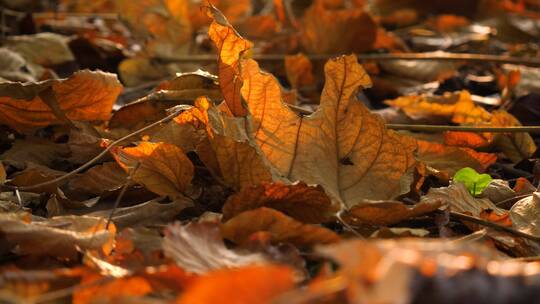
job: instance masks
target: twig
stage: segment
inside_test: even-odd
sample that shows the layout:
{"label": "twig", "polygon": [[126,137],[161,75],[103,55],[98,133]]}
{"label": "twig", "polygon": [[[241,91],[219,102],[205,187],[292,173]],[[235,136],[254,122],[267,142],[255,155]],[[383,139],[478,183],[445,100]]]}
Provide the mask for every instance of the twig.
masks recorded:
{"label": "twig", "polygon": [[174,111],[166,117],[147,126],[131,133],[113,142],[107,146],[108,147],[95,157],[76,169],[70,172],[51,180],[41,183],[33,185],[17,187],[18,186],[1,185],[1,187],[10,190],[14,190],[25,191],[34,189],[60,182],[67,179],[84,170],[89,167],[107,154],[112,148],[130,138],[138,135],[152,128],[167,122],[175,118],[184,109],[180,108],[180,109]]}
{"label": "twig", "polygon": [[526,198],[533,195],[531,194],[533,193],[529,193],[529,194],[520,195],[509,198],[501,201],[495,204],[497,206],[503,206],[509,203],[514,203],[521,199]]}
{"label": "twig", "polygon": [[456,212],[450,211],[450,216],[460,220],[471,222],[477,224],[488,227],[508,233],[513,235],[531,240],[536,242],[540,242],[540,237],[535,236],[507,227],[475,217]]}
{"label": "twig", "polygon": [[[540,59],[527,57],[526,58],[501,55],[479,54],[465,53],[438,52],[408,53],[390,54],[357,54],[359,60],[387,61],[390,60],[434,60],[457,61],[493,62],[498,63],[502,63],[519,64],[531,66],[540,66]],[[216,59],[215,55],[191,55],[164,59],[164,61],[177,62],[214,62]],[[258,61],[283,61],[287,54],[258,54],[251,57]],[[313,61],[325,61],[342,55],[340,54],[311,54],[306,56]]]}
{"label": "twig", "polygon": [[110,224],[114,215],[114,214],[118,207],[127,189],[131,183],[132,180],[135,173],[140,166],[141,162],[137,162],[135,166],[131,171],[124,184],[119,194],[116,199],[113,207],[107,221],[105,228],[105,230],[108,230]]}

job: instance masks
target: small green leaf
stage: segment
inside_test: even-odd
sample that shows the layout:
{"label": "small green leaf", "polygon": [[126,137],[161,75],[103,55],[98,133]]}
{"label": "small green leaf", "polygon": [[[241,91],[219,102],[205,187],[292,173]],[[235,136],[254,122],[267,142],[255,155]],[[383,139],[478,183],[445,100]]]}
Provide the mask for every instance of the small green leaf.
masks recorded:
{"label": "small green leaf", "polygon": [[488,185],[492,180],[491,176],[487,174],[480,174],[476,171],[470,167],[466,167],[461,169],[457,171],[453,178],[454,182],[460,182],[464,184],[473,196],[479,196],[482,192]]}

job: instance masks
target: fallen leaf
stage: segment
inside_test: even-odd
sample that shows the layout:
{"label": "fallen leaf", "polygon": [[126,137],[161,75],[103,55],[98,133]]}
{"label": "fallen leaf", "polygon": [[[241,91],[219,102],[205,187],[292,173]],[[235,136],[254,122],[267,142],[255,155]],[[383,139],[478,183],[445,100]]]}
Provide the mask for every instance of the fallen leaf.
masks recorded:
{"label": "fallen leaf", "polygon": [[463,132],[452,131],[444,133],[444,142],[446,145],[453,146],[473,148],[480,148],[489,145],[488,140],[480,134],[476,133],[468,132]]}
{"label": "fallen leaf", "polygon": [[301,53],[295,55],[285,55],[285,65],[286,75],[291,87],[297,89],[301,87],[309,86],[314,85],[313,68],[311,62],[308,57]]}
{"label": "fallen leaf", "polygon": [[255,143],[248,135],[245,129],[245,122],[243,118],[231,117],[212,105],[204,96],[195,100],[195,106],[179,115],[174,121],[180,125],[187,124],[206,131],[207,139],[199,143],[196,148],[197,153],[200,158],[210,170],[227,184],[236,189],[273,180],[273,174],[270,167]]}
{"label": "fallen leaf", "polygon": [[44,100],[44,92],[50,89],[59,108],[69,119],[77,121],[105,121],[110,118],[112,107],[122,88],[115,75],[102,72],[93,72],[84,70],[75,73],[70,78],[62,80],[49,80],[41,82],[24,84],[12,82],[0,83],[0,119],[9,126],[17,130],[22,131],[38,127],[42,127],[53,124],[66,123],[60,120],[49,106],[51,100]]}
{"label": "fallen leaf", "polygon": [[[531,157],[537,148],[535,143],[530,134],[525,132],[519,132],[517,133],[500,133],[492,134],[491,137],[493,142],[511,161],[515,163],[527,158]],[[512,115],[505,111],[494,111],[492,116],[491,125],[495,127],[500,127],[521,126],[521,123]]]}
{"label": "fallen leaf", "polygon": [[419,96],[415,95],[399,97],[397,99],[384,101],[387,105],[401,109],[410,117],[416,120],[421,118],[433,116],[438,116],[446,118],[450,121],[458,124],[469,123],[482,123],[489,122],[491,118],[491,114],[481,107],[475,105],[469,92],[465,91],[452,94],[446,94],[440,97]]}
{"label": "fallen leaf", "polygon": [[91,217],[87,216],[62,216],[56,217],[46,220],[30,220],[30,215],[25,213],[2,213],[0,216],[0,231],[5,239],[11,244],[16,246],[16,250],[18,254],[46,255],[72,259],[76,257],[78,252],[76,246],[84,250],[88,249],[101,250],[106,254],[110,253],[116,229],[113,224],[107,229],[105,229],[106,220],[102,218]]}
{"label": "fallen leaf", "polygon": [[341,239],[337,234],[330,230],[316,225],[305,224],[295,220],[276,210],[264,207],[257,209],[246,211],[234,217],[223,224],[221,229],[223,237],[241,245],[248,240],[252,234],[261,231],[266,231],[271,234],[273,242],[288,242],[301,247],[308,247],[317,244],[323,244],[337,242]]}
{"label": "fallen leaf", "polygon": [[152,290],[150,283],[146,279],[139,276],[134,276],[116,279],[110,281],[97,283],[104,277],[99,274],[95,273],[94,274],[90,273],[82,277],[81,284],[85,284],[85,288],[76,289],[73,295],[73,304],[87,304],[99,302],[106,303],[115,303],[123,298],[130,297],[139,297],[150,293]]}
{"label": "fallen leaf", "polygon": [[[75,61],[75,57],[71,51],[68,45],[69,38],[60,34],[44,32],[32,35],[23,35],[7,37],[7,38],[3,45],[21,55],[28,61],[40,65],[49,67]],[[47,50],[47,52],[43,52],[40,50]]]}
{"label": "fallen leaf", "polygon": [[246,116],[248,113],[242,102],[240,92],[242,85],[242,78],[238,76],[240,73],[239,66],[241,58],[245,52],[251,48],[251,43],[243,39],[229,23],[227,20],[215,7],[211,6],[209,9],[213,17],[213,21],[209,29],[208,34],[218,51],[218,69],[219,81],[222,93],[226,103],[234,116]]}
{"label": "fallen leaf", "polygon": [[280,183],[266,183],[243,188],[240,192],[229,197],[223,207],[223,220],[224,222],[245,211],[265,207],[275,209],[297,220],[307,223],[321,223],[329,221],[339,209],[324,192],[321,186],[310,186],[302,182],[299,182],[292,185],[288,185]]}
{"label": "fallen leaf", "polygon": [[[226,299],[227,303],[233,304],[252,303],[269,304],[274,297],[291,289],[294,287],[294,272],[289,268],[284,266],[269,265],[265,266],[249,266],[237,269],[218,270],[210,273],[195,280],[184,293],[177,299],[176,303],[183,304],[219,303]],[[269,278],[273,282],[269,285]]]}
{"label": "fallen leaf", "polygon": [[143,185],[149,190],[159,195],[166,195],[175,198],[183,196],[190,185],[194,174],[194,167],[190,160],[184,153],[182,149],[174,145],[165,143],[159,143],[141,142],[138,146],[132,147],[113,149],[112,153],[120,166],[129,174],[133,174],[132,178],[134,181]]}
{"label": "fallen leaf", "polygon": [[6,164],[9,164],[19,168],[25,168],[28,163],[45,166],[52,166],[53,162],[65,155],[66,146],[62,144],[57,144],[46,140],[29,137],[24,140],[15,140],[10,149],[3,153],[0,157]]}
{"label": "fallen leaf", "polygon": [[482,211],[479,216],[480,218],[497,224],[501,226],[510,227],[514,226],[513,225],[509,212],[504,213],[499,215],[494,212],[490,209],[485,209],[487,210],[482,210]]}
{"label": "fallen leaf", "polygon": [[361,53],[371,49],[376,39],[377,27],[373,19],[365,10],[358,8],[336,9],[329,9],[325,8],[324,1],[316,0],[312,5],[305,13],[300,23],[301,34],[300,39],[302,46],[308,53],[327,54],[338,54]]}
{"label": "fallen leaf", "polygon": [[219,226],[213,223],[190,223],[186,225],[182,225],[178,223],[168,225],[162,244],[164,253],[186,271],[202,274],[211,271],[226,268],[238,268],[249,265],[258,264],[268,264],[269,260],[259,253],[245,253],[229,249],[225,245],[222,239]]}
{"label": "fallen leaf", "polygon": [[87,171],[69,181],[69,188],[78,192],[93,195],[102,195],[104,192],[117,190],[125,184],[127,180],[127,175],[123,169],[116,163],[112,162],[106,162],[106,163],[92,167]]}
{"label": "fallen leaf", "polygon": [[280,28],[274,16],[270,15],[254,15],[248,17],[241,22],[236,27],[239,31],[249,39],[260,40],[269,40],[278,34]]}
{"label": "fallen leaf", "polygon": [[368,201],[360,203],[345,212],[343,215],[344,220],[353,225],[365,225],[386,226],[396,224],[402,221],[435,211],[444,204],[439,200],[432,200],[430,201],[423,201],[417,204],[409,206],[399,201]]}
{"label": "fallen leaf", "polygon": [[[155,200],[153,200],[140,204],[128,207],[118,208],[114,211],[114,214],[111,219],[114,224],[120,229],[127,227],[133,227],[147,225],[158,224],[171,221],[184,209],[192,205],[192,202],[186,199],[179,198],[169,203],[161,203]],[[89,216],[103,217],[104,218],[108,217],[112,211],[110,210],[104,210],[90,213]]]}
{"label": "fallen leaf", "polygon": [[21,55],[13,51],[6,48],[0,48],[0,77],[2,80],[26,82],[36,81],[39,76],[39,72],[32,68]]}
{"label": "fallen leaf", "polygon": [[459,170],[464,167],[470,167],[480,172],[484,171],[497,160],[497,155],[490,153],[478,152],[472,149],[449,146],[433,142],[418,140],[418,160],[419,160],[436,169],[447,173],[450,175],[454,175]]}
{"label": "fallen leaf", "polygon": [[529,196],[524,198],[515,203],[510,210],[510,215],[511,221],[516,229],[520,231],[531,235],[540,236],[540,192],[535,192]]}
{"label": "fallen leaf", "polygon": [[242,93],[253,116],[253,132],[259,146],[272,165],[284,176],[291,180],[301,180],[307,183],[321,185],[330,196],[350,207],[362,199],[387,199],[409,190],[401,188],[402,181],[409,178],[415,163],[413,153],[417,147],[414,139],[401,136],[392,131],[386,129],[381,118],[369,112],[354,96],[359,87],[367,87],[371,85],[371,81],[354,56],[348,56],[330,60],[325,67],[327,81],[321,97],[321,107],[311,116],[301,117],[289,109],[281,100],[280,88],[276,79],[271,75],[261,72],[256,62],[249,60],[242,64],[244,83]]}
{"label": "fallen leaf", "polygon": [[133,30],[134,33],[142,39],[146,41],[146,51],[153,56],[165,58],[172,58],[178,52],[184,48],[191,42],[192,28],[189,18],[189,6],[187,1],[175,0],[169,0],[165,1],[157,0],[145,0],[140,2],[135,5],[132,1],[124,0],[115,1],[116,10]]}

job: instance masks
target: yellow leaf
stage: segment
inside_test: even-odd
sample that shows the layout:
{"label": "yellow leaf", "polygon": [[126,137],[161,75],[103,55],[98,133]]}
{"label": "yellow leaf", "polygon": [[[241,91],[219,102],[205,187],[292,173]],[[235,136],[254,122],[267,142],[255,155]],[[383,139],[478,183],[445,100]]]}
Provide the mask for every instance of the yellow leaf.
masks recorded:
{"label": "yellow leaf", "polygon": [[182,149],[174,145],[165,143],[155,143],[143,142],[135,147],[114,149],[113,154],[119,165],[123,167],[130,175],[135,168],[136,170],[132,177],[134,181],[143,185],[149,190],[159,195],[166,195],[174,198],[183,195],[190,185],[192,179],[194,174],[194,166],[184,153]]}
{"label": "yellow leaf", "polygon": [[5,124],[19,131],[65,122],[58,118],[48,104],[50,100],[45,100],[44,92],[51,90],[59,108],[69,119],[79,121],[106,121],[110,118],[112,107],[123,88],[114,74],[83,70],[64,80],[49,80],[37,83],[24,84],[9,82],[0,84],[0,120]]}
{"label": "yellow leaf", "polygon": [[242,244],[248,240],[252,234],[261,231],[269,233],[273,242],[289,242],[295,245],[303,247],[307,247],[319,244],[338,242],[340,238],[337,234],[330,230],[317,225],[305,224],[295,220],[276,210],[264,207],[257,209],[246,211],[232,218],[222,225],[222,235],[226,238],[238,244]]}

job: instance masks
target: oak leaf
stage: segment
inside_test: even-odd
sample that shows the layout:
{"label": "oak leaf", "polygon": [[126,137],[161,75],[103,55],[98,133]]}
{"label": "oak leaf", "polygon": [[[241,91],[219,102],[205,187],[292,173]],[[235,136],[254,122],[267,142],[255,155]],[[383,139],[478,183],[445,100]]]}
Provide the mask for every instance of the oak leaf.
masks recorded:
{"label": "oak leaf", "polygon": [[[237,269],[218,270],[196,279],[181,296],[177,299],[176,303],[181,304],[192,304],[219,303],[225,301],[231,304],[254,303],[270,303],[273,298],[282,293],[294,288],[294,273],[292,269],[284,266],[270,265],[264,266],[249,266]],[[271,284],[268,282],[271,278]]]}
{"label": "oak leaf", "polygon": [[226,221],[239,214],[245,211],[265,207],[272,208],[278,210],[291,217],[302,222],[309,223],[322,223],[331,219],[338,210],[337,206],[328,198],[321,186],[310,186],[302,182],[291,185],[279,183],[266,183],[243,188],[240,192],[229,197],[223,207],[223,221]]}
{"label": "oak leaf", "polygon": [[174,145],[165,143],[157,143],[141,142],[138,146],[133,147],[113,149],[113,154],[119,165],[129,174],[133,174],[132,179],[137,182],[143,185],[149,190],[159,195],[166,195],[174,198],[184,195],[189,186],[194,175],[194,167],[190,160],[184,153],[182,149]]}
{"label": "oak leaf", "polygon": [[11,82],[0,83],[0,118],[3,123],[19,131],[23,131],[33,128],[42,127],[52,124],[66,123],[60,119],[52,108],[51,104],[57,105],[59,110],[69,119],[83,121],[106,121],[110,118],[112,107],[121,91],[122,87],[115,75],[102,72],[93,72],[85,70],[76,73],[67,79],[59,80],[49,80],[41,82],[24,84]]}
{"label": "oak leaf", "polygon": [[246,211],[234,217],[226,222],[222,225],[222,235],[226,238],[238,244],[245,243],[253,233],[264,231],[270,233],[272,242],[288,242],[301,247],[308,247],[317,244],[324,244],[337,242],[341,239],[337,234],[330,230],[316,225],[305,224],[295,220],[276,210],[264,207],[257,209]]}
{"label": "oak leaf", "polygon": [[391,130],[387,130],[381,118],[373,114],[356,99],[355,95],[359,87],[369,87],[371,83],[369,77],[353,55],[330,60],[325,66],[326,84],[321,96],[321,104],[318,110],[310,116],[301,117],[289,109],[281,100],[281,93],[279,84],[273,76],[260,71],[256,61],[246,60],[242,65],[244,84],[242,92],[253,118],[253,128],[254,136],[260,148],[273,166],[284,176],[290,180],[301,180],[307,183],[321,185],[330,196],[349,207],[363,199],[389,199],[409,189],[401,189],[404,180],[410,178],[415,162],[413,154],[416,148],[416,141],[408,137],[403,137]]}
{"label": "oak leaf", "polygon": [[185,225],[177,223],[168,226],[166,230],[162,245],[165,255],[172,259],[181,267],[187,271],[202,274],[206,272],[223,268],[237,268],[253,264],[266,264],[270,262],[263,255],[256,253],[244,253],[229,249],[225,245],[221,236],[219,226],[212,223],[192,223]]}

